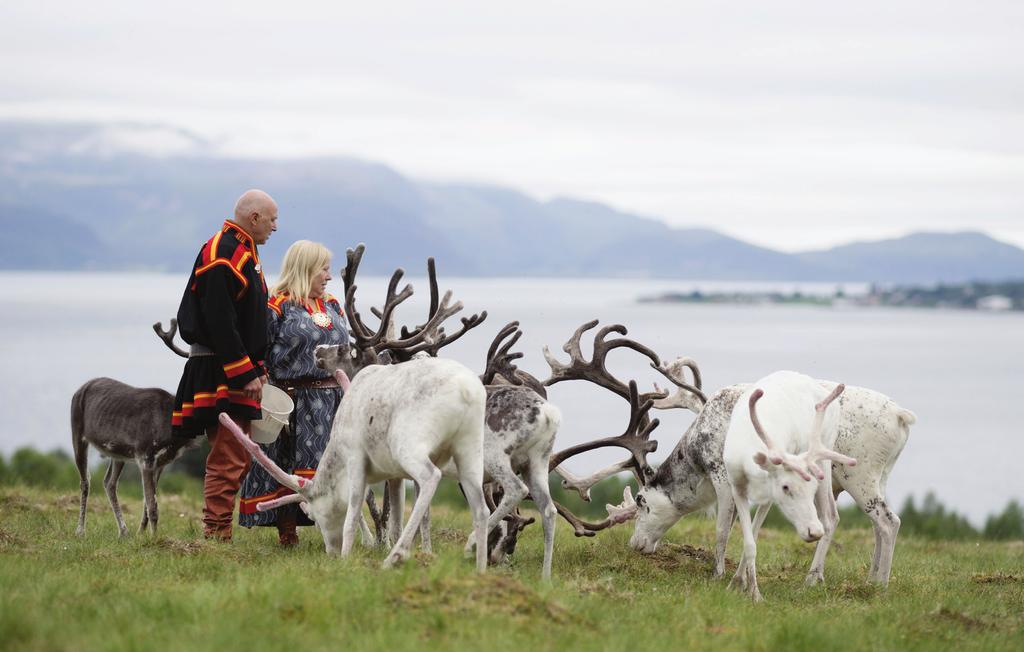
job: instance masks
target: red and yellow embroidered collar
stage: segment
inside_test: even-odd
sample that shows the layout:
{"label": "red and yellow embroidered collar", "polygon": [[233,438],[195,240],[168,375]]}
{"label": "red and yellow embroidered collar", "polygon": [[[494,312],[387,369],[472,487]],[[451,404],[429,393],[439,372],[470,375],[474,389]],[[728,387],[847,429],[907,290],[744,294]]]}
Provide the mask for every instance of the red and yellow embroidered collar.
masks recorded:
{"label": "red and yellow embroidered collar", "polygon": [[238,224],[227,219],[224,223],[222,230],[225,232],[234,231],[238,239],[241,243],[246,245],[249,249],[255,253],[256,247],[252,236]]}

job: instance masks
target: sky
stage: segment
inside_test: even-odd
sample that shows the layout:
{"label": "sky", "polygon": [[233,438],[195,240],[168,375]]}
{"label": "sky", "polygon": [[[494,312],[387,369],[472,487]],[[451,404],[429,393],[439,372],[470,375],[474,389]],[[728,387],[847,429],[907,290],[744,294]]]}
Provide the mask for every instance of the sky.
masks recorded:
{"label": "sky", "polygon": [[[164,125],[200,135],[209,151],[243,157],[346,156],[381,162],[420,180],[504,184],[541,199],[563,196],[606,202],[617,209],[657,217],[675,226],[708,226],[758,244],[790,252],[920,231],[980,230],[1024,247],[1024,3],[1013,1],[872,0],[857,2],[762,0],[647,2],[279,2],[11,1],[0,4],[0,119],[120,122]],[[172,136],[140,139],[130,145],[166,155],[189,150],[195,142]]]}

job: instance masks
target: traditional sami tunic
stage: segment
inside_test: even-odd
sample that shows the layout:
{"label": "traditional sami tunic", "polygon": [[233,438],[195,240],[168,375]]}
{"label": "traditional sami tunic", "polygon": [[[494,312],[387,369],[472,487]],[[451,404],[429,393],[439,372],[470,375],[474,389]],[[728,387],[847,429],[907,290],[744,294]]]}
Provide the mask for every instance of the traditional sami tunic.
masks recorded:
{"label": "traditional sami tunic", "polygon": [[[343,345],[349,341],[343,310],[338,300],[328,294],[308,307],[287,300],[287,296],[273,296],[268,303],[268,350],[266,360],[272,384],[284,387],[297,380],[331,379],[331,374],[315,365],[314,349],[319,345]],[[294,391],[295,406],[289,425],[272,444],[263,446],[265,452],[286,472],[312,479],[328,442],[334,417],[342,396],[341,388],[297,387]],[[293,492],[281,486],[260,465],[252,465],[242,484],[239,505],[239,524],[246,527],[275,525],[278,509],[260,512],[255,509],[258,503],[287,495]],[[299,525],[311,523],[300,510],[296,515]]]}
{"label": "traditional sami tunic", "polygon": [[266,374],[263,365],[267,344],[266,312],[267,290],[256,246],[251,236],[235,223],[226,221],[220,231],[204,244],[197,258],[177,313],[179,331],[184,341],[192,345],[193,351],[185,366],[176,395],[171,428],[178,437],[194,437],[203,433],[207,426],[216,425],[219,412],[225,412],[238,419],[255,420],[262,417],[259,402],[243,396],[242,388],[252,380]]}

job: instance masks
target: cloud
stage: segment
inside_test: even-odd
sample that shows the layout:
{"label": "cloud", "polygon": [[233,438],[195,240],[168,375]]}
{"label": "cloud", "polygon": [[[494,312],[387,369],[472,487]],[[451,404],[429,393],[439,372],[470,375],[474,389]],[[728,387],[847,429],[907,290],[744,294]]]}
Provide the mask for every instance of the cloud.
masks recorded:
{"label": "cloud", "polygon": [[[1019,38],[1024,16],[1018,2],[985,3],[920,1],[856,3],[756,2],[622,3],[380,3],[176,3],[174,7],[104,1],[89,3],[8,3],[0,12],[0,117],[121,121],[179,126],[202,136],[203,147],[238,156],[346,155],[382,161],[424,179],[482,181],[516,186],[542,198],[563,195],[590,198],[685,225],[708,225],[784,250],[831,244],[852,237],[895,235],[920,228],[953,229],[980,228],[1024,245],[1024,229],[1015,226],[1024,204],[1019,192],[1024,176],[1024,46]],[[173,153],[196,146],[169,131],[150,143],[135,143],[140,134],[118,136],[123,145]]]}

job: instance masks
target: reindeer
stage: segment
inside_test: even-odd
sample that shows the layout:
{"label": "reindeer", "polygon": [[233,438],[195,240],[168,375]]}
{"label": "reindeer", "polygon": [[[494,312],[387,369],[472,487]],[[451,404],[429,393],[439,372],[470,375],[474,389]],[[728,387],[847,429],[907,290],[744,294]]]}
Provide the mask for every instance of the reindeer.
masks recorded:
{"label": "reindeer", "polygon": [[[515,537],[533,519],[524,519],[515,513],[517,505],[529,494],[540,509],[544,532],[545,547],[542,577],[550,579],[553,553],[555,511],[548,484],[548,461],[560,420],[559,409],[546,401],[544,388],[535,378],[515,368],[512,362],[523,354],[509,352],[522,335],[517,322],[512,322],[500,330],[488,352],[486,370],[480,378],[487,392],[484,438],[484,478],[487,485],[485,493],[491,513],[486,528],[489,544],[488,558],[495,563],[515,548]],[[388,347],[389,358],[401,364],[422,355],[436,357],[443,348],[483,321],[487,313],[463,320],[463,328],[450,337],[444,333],[442,322],[435,319],[439,308],[435,260],[427,259],[430,299],[427,320],[437,325],[401,329],[401,340],[420,338],[414,346]],[[404,492],[399,481],[388,483],[384,505],[385,519],[391,540],[396,540],[401,526]],[[318,363],[322,368],[333,370],[345,365],[344,354],[336,347],[318,347]],[[420,533],[423,550],[430,552],[429,508],[421,518]],[[358,258],[343,273],[347,287],[352,285],[358,268]],[[362,350],[374,348],[374,344],[355,335],[355,348]],[[443,474],[454,479],[458,476],[456,465],[450,462],[442,468]],[[346,290],[347,310],[355,316],[354,291]],[[474,529],[466,544],[466,552],[473,551],[479,535]],[[384,320],[386,311],[373,309],[374,314]],[[350,354],[351,359],[362,359],[364,353]],[[359,330],[363,325],[353,322],[353,331]]]}
{"label": "reindeer", "polygon": [[[550,580],[553,552],[556,510],[549,486],[549,461],[561,418],[559,409],[546,400],[546,390],[533,376],[515,368],[513,360],[522,357],[523,353],[508,353],[522,335],[517,322],[511,322],[499,331],[488,352],[486,369],[481,378],[487,392],[484,444],[484,463],[486,490],[491,502],[491,514],[487,523],[488,533],[496,532],[496,536],[489,538],[490,549],[489,557],[494,564],[514,550],[517,536],[533,519],[524,519],[514,512],[521,501],[530,496],[540,511],[544,536],[543,579]],[[475,544],[472,534],[467,544],[467,552]],[[498,494],[497,505],[493,497]]]}
{"label": "reindeer", "polygon": [[136,388],[110,378],[95,378],[82,385],[73,395],[71,403],[71,435],[76,464],[81,478],[80,514],[76,533],[82,536],[85,532],[86,510],[90,487],[88,452],[90,444],[111,460],[104,476],[104,488],[113,512],[120,536],[127,536],[127,530],[117,495],[117,485],[126,461],[134,460],[140,469],[144,496],[144,507],[139,528],[141,534],[150,524],[153,534],[157,532],[158,518],[156,487],[163,469],[192,444],[191,440],[172,437],[171,417],[174,396],[160,388]]}
{"label": "reindeer", "polygon": [[[735,404],[751,385],[740,384],[723,388],[713,395],[650,482],[636,497],[636,526],[629,545],[641,553],[653,553],[664,534],[683,516],[717,504],[718,523],[714,577],[724,577],[726,544],[736,511],[723,460],[724,442]],[[891,511],[885,497],[886,482],[909,436],[909,428],[917,418],[886,396],[870,389],[848,386],[839,396],[839,417],[834,450],[860,460],[856,466],[833,465],[831,489],[834,497],[846,490],[872,522],[876,539],[868,580],[886,586],[889,580],[893,553],[900,522],[898,515]],[[823,581],[825,557],[838,520],[826,519],[824,536],[819,540],[807,579],[808,585]],[[753,523],[755,536],[771,506],[766,504],[760,507]],[[838,386],[830,381],[818,381],[828,393]]]}
{"label": "reindeer", "polygon": [[281,470],[223,414],[220,418],[279,482],[297,493],[259,506],[265,509],[297,501],[321,529],[327,551],[347,557],[351,549],[368,483],[403,478],[412,479],[420,489],[411,516],[383,565],[388,568],[408,557],[413,538],[441,478],[440,466],[452,459],[472,512],[477,541],[476,566],[481,573],[486,567],[487,510],[482,489],[483,471],[483,428],[486,393],[480,380],[460,363],[430,357],[386,365],[376,364],[378,355],[386,351],[402,359],[453,341],[486,318],[486,313],[463,319],[463,329],[454,335],[431,339],[432,333],[442,333],[441,323],[462,309],[461,301],[450,306],[451,292],[446,293],[425,324],[413,334],[404,329],[401,338],[392,339],[391,319],[394,309],[412,294],[411,285],[396,293],[404,270],[398,269],[392,277],[376,331],[367,327],[355,307],[355,276],[365,246],[348,251],[345,271],[346,307],[354,343],[343,347],[317,347],[317,365],[333,371],[346,391],[335,418],[331,437],[312,482]]}
{"label": "reindeer", "polygon": [[[598,439],[568,448],[552,455],[549,468],[563,478],[563,487],[576,490],[585,501],[590,501],[590,489],[601,480],[624,471],[631,471],[640,486],[646,485],[655,474],[645,457],[657,449],[658,442],[650,439],[650,434],[659,424],[658,419],[649,419],[648,412],[656,405],[693,409],[707,401],[701,389],[701,376],[696,362],[682,357],[671,365],[664,365],[654,351],[625,336],[608,340],[610,334],[628,335],[627,329],[619,323],[603,327],[595,334],[592,358],[588,361],[583,356],[580,342],[583,334],[597,326],[599,320],[592,320],[580,326],[561,349],[571,357],[568,364],[560,363],[545,346],[543,352],[552,374],[542,383],[546,387],[568,380],[586,380],[606,389],[627,400],[630,405],[630,421],[622,435]],[[617,379],[607,370],[606,361],[609,352],[619,348],[631,349],[648,358],[652,367],[679,389],[673,396],[657,387],[654,392],[640,393],[634,380],[627,384]],[[577,477],[561,466],[568,458],[602,447],[622,447],[631,453],[629,458],[584,477]],[[609,518],[597,523],[586,522],[559,503],[555,503],[559,514],[572,525],[576,536],[594,537],[597,532],[622,523],[631,512],[631,496],[623,505],[609,510]],[[695,377],[692,384],[683,378],[683,368],[689,369]]]}

